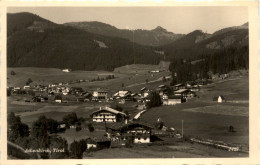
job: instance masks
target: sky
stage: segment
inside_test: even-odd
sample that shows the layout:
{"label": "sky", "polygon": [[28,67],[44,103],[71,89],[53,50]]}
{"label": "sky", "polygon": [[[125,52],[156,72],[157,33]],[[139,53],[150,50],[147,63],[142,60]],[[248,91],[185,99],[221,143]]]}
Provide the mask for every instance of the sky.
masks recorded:
{"label": "sky", "polygon": [[150,30],[160,26],[171,32],[176,33],[186,34],[198,29],[208,33],[212,33],[223,28],[234,26],[238,26],[248,22],[248,11],[247,7],[230,7],[213,6],[209,7],[26,7],[8,7],[8,13],[29,12],[36,14],[53,22],[60,24],[68,22],[89,21],[97,21],[109,24],[121,29],[143,29]]}

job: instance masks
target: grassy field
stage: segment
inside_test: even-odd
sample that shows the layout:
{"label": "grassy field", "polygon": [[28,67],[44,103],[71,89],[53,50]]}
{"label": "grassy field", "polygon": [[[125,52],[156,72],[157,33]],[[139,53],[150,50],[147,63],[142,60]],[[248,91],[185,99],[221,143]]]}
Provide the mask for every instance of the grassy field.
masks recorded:
{"label": "grassy field", "polygon": [[[105,77],[108,75],[114,75],[116,79],[104,80],[105,81],[84,82],[71,84],[68,86],[77,87],[81,87],[84,89],[89,91],[98,88],[102,88],[107,89],[110,94],[122,89],[131,89],[127,86],[133,86],[140,84],[140,89],[142,88],[142,84],[145,84],[146,80],[150,81],[154,81],[159,79],[170,74],[170,72],[166,71],[152,74],[147,72],[152,70],[161,69],[165,69],[169,64],[161,65],[163,64],[157,65],[152,65],[137,64],[133,65],[124,66],[119,68],[116,68],[114,72],[100,71],[74,71],[67,73],[63,72],[59,69],[49,68],[36,68],[30,67],[22,68],[7,68],[7,86],[18,86],[23,87],[28,79],[30,77],[33,81],[30,85],[40,84],[47,85],[50,83],[55,83],[73,81],[82,79],[91,80],[94,78],[101,77],[99,78]],[[10,72],[13,71],[17,74],[15,75],[11,75]]]}
{"label": "grassy field", "polygon": [[88,159],[99,159],[126,158],[200,158],[205,157],[209,158],[216,157],[223,157],[221,158],[230,157],[248,157],[248,154],[239,152],[230,152],[200,145],[196,144],[192,144],[184,142],[179,142],[181,143],[177,143],[174,145],[150,145],[152,146],[144,145],[137,145],[132,148],[116,148],[104,149],[96,152],[84,153],[83,158]]}
{"label": "grassy field", "polygon": [[[165,125],[181,131],[182,125],[181,125],[183,119],[184,123],[184,135],[203,138],[223,141],[229,143],[242,145],[243,150],[248,150],[249,142],[249,85],[248,74],[244,74],[224,80],[218,80],[209,85],[202,86],[200,91],[195,93],[199,96],[189,100],[185,103],[172,106],[162,106],[150,109],[141,116],[141,120],[153,125],[159,117],[164,121]],[[43,84],[82,79],[90,79],[109,74],[115,74],[115,79],[103,81],[89,82],[73,84],[70,86],[79,86],[89,91],[99,87],[109,89],[110,95],[122,88],[131,90],[133,92],[137,92],[144,86],[150,89],[154,89],[159,85],[164,84],[169,85],[170,81],[162,82],[160,78],[169,74],[167,71],[156,73],[152,76],[148,71],[162,68],[160,66],[140,65],[121,67],[113,72],[95,71],[91,72],[85,71],[75,71],[69,73],[65,73],[58,69],[34,68],[8,68],[8,86],[23,86],[29,77],[33,80],[35,84]],[[200,145],[183,144],[176,148],[168,146],[156,147],[152,146],[140,148],[136,147],[132,148],[113,148],[99,151],[86,156],[86,158],[157,158],[163,157],[167,158],[178,157],[236,157],[245,156],[245,154],[238,155],[233,153],[219,150],[206,148]],[[60,121],[64,115],[74,112],[80,117],[88,119],[90,114],[101,106],[109,105],[112,103],[96,103],[92,102],[78,103],[64,103],[60,104],[54,103],[25,103],[23,99],[31,99],[20,95],[8,97],[7,104],[8,108],[7,112],[14,112],[21,117],[22,122],[30,125],[42,115]],[[88,137],[95,136],[95,133],[91,134],[86,130],[76,132],[75,129],[70,129],[60,135],[68,140],[69,144],[74,140],[84,139]],[[124,110],[128,111],[131,117],[135,115],[139,112],[136,108],[137,103],[128,102],[125,104],[120,104]],[[228,102],[220,104],[212,101],[212,98],[222,94]],[[232,125],[236,132],[230,133],[227,128]],[[16,72],[15,76],[10,75],[11,70]],[[101,136],[104,132],[97,132]],[[145,83],[147,78],[150,83]]]}
{"label": "grassy field", "polygon": [[[185,103],[172,106],[163,106],[151,109],[144,113],[141,120],[151,123],[155,123],[158,118],[160,118],[164,121],[167,126],[173,127],[178,130],[181,130],[182,126],[181,125],[183,119],[184,123],[184,134],[196,137],[196,136],[216,140],[224,141],[224,142],[241,144],[246,151],[249,145],[249,106],[248,102],[249,86],[248,75],[241,76],[243,77],[238,77],[234,80],[233,78],[229,80],[219,81],[212,83],[212,84],[201,87],[201,91],[195,93],[200,97],[189,100]],[[247,101],[247,103],[218,103],[212,101],[213,96],[223,95],[227,100],[240,100]],[[228,128],[232,125],[234,127],[236,132],[232,133],[228,132]]]}

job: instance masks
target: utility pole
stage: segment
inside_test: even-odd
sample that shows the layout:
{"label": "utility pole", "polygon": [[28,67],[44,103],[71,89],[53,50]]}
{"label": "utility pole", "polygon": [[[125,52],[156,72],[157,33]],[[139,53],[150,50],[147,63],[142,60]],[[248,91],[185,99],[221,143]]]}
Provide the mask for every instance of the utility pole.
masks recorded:
{"label": "utility pole", "polygon": [[183,137],[183,119],[182,121],[182,139]]}

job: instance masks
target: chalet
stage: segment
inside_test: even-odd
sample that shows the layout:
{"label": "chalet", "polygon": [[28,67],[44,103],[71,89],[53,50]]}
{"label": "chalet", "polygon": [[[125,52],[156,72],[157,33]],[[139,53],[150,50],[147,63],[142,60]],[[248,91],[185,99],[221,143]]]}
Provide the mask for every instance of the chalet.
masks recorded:
{"label": "chalet", "polygon": [[190,91],[195,92],[200,91],[200,87],[198,86],[194,86],[190,88]]}
{"label": "chalet", "polygon": [[105,137],[93,137],[95,138],[90,138],[86,139],[87,149],[93,149],[98,150],[108,148],[110,148],[111,144],[111,140]]}
{"label": "chalet", "polygon": [[[151,91],[151,90],[144,88],[146,89],[142,88],[140,92],[142,98],[146,98],[150,95]],[[143,90],[142,91],[142,89],[143,89]]]}
{"label": "chalet", "polygon": [[96,100],[106,100],[108,98],[107,94],[108,96],[108,92],[104,90],[99,89],[95,91],[93,91],[93,99]]}
{"label": "chalet", "polygon": [[141,94],[134,93],[130,95],[132,96],[130,97],[132,97],[134,101],[141,102],[142,102],[142,99]]}
{"label": "chalet", "polygon": [[89,116],[91,117],[93,122],[121,122],[127,120],[127,115],[124,113],[108,107],[100,107],[100,110],[94,112]]}
{"label": "chalet", "polygon": [[168,93],[168,87],[165,85],[161,85],[156,88],[158,89],[156,89],[160,96],[164,96],[163,95]]}
{"label": "chalet", "polygon": [[150,143],[151,141],[151,133],[152,127],[146,124],[139,122],[132,122],[132,123],[117,125],[119,124],[111,125],[107,126],[107,131],[108,137],[113,138],[115,138],[124,143],[125,142],[129,140],[133,142],[134,143]]}
{"label": "chalet", "polygon": [[185,84],[181,83],[179,84],[174,85],[174,88],[175,90],[184,89],[186,88]]}
{"label": "chalet", "polygon": [[195,92],[193,92],[188,89],[180,89],[176,91],[174,91],[174,95],[177,96],[181,96],[185,98],[190,98],[195,97]]}
{"label": "chalet", "polygon": [[124,91],[119,91],[114,94],[113,97],[114,98],[118,99],[119,98],[124,98],[130,95],[131,97],[131,91],[125,90],[127,91],[122,90]]}
{"label": "chalet", "polygon": [[54,102],[61,103],[62,103],[62,97],[60,95],[56,95],[54,99],[56,101]]}
{"label": "chalet", "polygon": [[34,96],[32,99],[33,102],[44,102],[48,101],[48,97],[38,96]]}
{"label": "chalet", "polygon": [[174,105],[179,104],[185,102],[185,99],[181,96],[170,96],[164,95],[163,98],[163,105]]}

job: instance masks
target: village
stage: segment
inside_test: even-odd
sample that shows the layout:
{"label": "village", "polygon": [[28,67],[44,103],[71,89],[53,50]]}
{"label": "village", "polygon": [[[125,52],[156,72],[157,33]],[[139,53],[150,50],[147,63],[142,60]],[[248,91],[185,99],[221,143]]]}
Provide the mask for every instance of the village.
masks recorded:
{"label": "village", "polygon": [[[133,145],[148,144],[160,145],[165,144],[175,144],[184,141],[209,146],[223,150],[241,152],[241,146],[214,140],[197,137],[193,137],[183,134],[183,129],[177,129],[172,126],[167,126],[159,116],[152,124],[141,120],[142,116],[151,108],[160,106],[165,107],[169,107],[187,103],[195,99],[201,99],[196,93],[205,86],[213,82],[207,79],[177,84],[172,86],[167,82],[171,77],[163,76],[155,88],[149,88],[145,86],[140,86],[139,91],[135,92],[124,88],[113,93],[108,88],[97,88],[91,91],[87,91],[78,86],[73,88],[73,82],[62,82],[45,85],[39,84],[33,86],[28,83],[22,87],[7,87],[9,97],[18,96],[21,98],[18,102],[24,102],[28,104],[33,104],[62,106],[85,105],[85,104],[94,105],[88,113],[88,117],[81,118],[80,122],[79,116],[77,121],[68,123],[64,120],[65,116],[63,116],[63,120],[58,121],[57,131],[50,133],[60,135],[66,139],[66,134],[63,134],[67,129],[79,131],[84,130],[88,130],[91,136],[79,136],[86,140],[86,150],[91,151],[95,151],[113,147],[133,147]],[[225,102],[225,98],[221,95],[212,98],[212,102],[220,103]],[[219,76],[220,80],[228,79],[228,75]],[[87,80],[76,80],[74,83],[79,83],[89,81]],[[151,71],[150,74],[156,74],[156,71]],[[69,69],[62,72],[71,72]],[[71,116],[76,115],[75,113],[71,112]],[[115,75],[109,75],[109,79]],[[100,133],[95,134],[94,131]]]}

